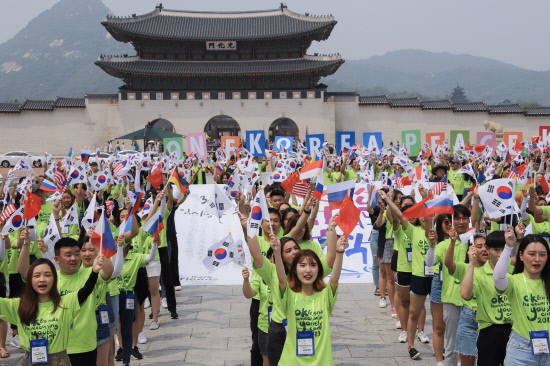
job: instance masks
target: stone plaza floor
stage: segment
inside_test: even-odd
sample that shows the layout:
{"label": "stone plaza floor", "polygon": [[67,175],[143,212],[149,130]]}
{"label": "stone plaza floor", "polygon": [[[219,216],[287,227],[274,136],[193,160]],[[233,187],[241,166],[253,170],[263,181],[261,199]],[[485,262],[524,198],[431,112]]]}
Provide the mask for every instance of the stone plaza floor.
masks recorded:
{"label": "stone plaza floor", "polygon": [[[149,343],[137,345],[144,357],[142,360],[131,359],[131,365],[250,365],[250,344],[249,313],[250,301],[243,297],[241,286],[189,286],[176,293],[180,319],[170,320],[168,311],[161,308],[160,325],[159,330],[149,330],[148,308],[146,312],[145,334]],[[363,365],[436,365],[431,344],[421,344],[417,339],[415,345],[421,356],[421,360],[414,361],[409,358],[406,344],[401,344],[397,341],[400,331],[395,328],[395,320],[391,318],[390,305],[382,309],[378,307],[379,298],[374,296],[374,284],[341,284],[334,311],[330,319],[333,355],[336,365],[358,366]],[[8,346],[12,336],[9,330],[7,348],[11,355],[8,359],[0,359],[0,365],[19,365],[24,351]],[[426,325],[426,333],[432,340],[432,328],[428,302],[426,301],[428,314]]]}

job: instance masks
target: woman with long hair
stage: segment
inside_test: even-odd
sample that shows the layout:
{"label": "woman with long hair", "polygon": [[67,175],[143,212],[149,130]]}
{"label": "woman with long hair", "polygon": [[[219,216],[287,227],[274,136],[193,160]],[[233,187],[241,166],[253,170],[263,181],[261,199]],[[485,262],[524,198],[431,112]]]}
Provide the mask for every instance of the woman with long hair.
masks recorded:
{"label": "woman with long hair", "polygon": [[94,262],[92,273],[83,287],[77,292],[60,296],[57,286],[57,272],[52,262],[47,259],[39,258],[31,265],[27,273],[25,291],[21,298],[9,299],[0,298],[0,318],[18,326],[21,345],[26,352],[20,365],[28,365],[40,362],[49,365],[69,365],[70,361],[66,352],[69,336],[69,331],[80,307],[92,293],[96,284],[99,272],[102,268],[105,260],[104,255],[99,255]]}
{"label": "woman with long hair", "polygon": [[515,268],[512,274],[507,273],[509,261],[516,240],[513,228],[508,226],[505,235],[506,245],[495,267],[493,276],[494,284],[499,293],[506,295],[511,305],[513,321],[512,332],[508,341],[504,365],[513,366],[550,365],[549,329],[550,317],[549,313],[550,305],[550,267],[547,262],[550,252],[549,245],[543,237],[531,234],[524,237],[517,248]]}

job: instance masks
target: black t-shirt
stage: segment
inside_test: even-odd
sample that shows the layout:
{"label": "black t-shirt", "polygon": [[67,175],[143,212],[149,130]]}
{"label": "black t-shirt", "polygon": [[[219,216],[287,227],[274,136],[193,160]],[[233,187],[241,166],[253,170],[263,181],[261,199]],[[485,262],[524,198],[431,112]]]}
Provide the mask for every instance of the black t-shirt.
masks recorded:
{"label": "black t-shirt", "polygon": [[372,226],[374,226],[379,215],[380,215],[380,211],[381,211],[380,207],[376,206],[373,209],[373,215],[370,215],[371,222]]}

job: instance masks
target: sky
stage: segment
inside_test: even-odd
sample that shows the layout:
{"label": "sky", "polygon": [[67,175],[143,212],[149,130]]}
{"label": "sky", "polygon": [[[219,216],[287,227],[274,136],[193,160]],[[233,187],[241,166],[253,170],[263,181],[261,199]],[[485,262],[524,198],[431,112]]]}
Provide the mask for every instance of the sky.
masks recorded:
{"label": "sky", "polygon": [[[328,41],[313,43],[308,53],[339,53],[346,59],[362,59],[401,49],[421,49],[434,52],[449,52],[453,54],[467,54],[490,58],[532,70],[550,70],[550,44],[548,15],[550,11],[550,1],[538,0],[425,0],[289,0],[285,3],[291,11],[321,15],[333,14],[338,22]],[[33,18],[56,3],[59,0],[18,0],[9,2],[9,6],[3,6],[0,15],[0,44],[12,37]],[[179,0],[161,0],[166,9],[218,11],[239,11],[273,9],[280,6],[280,1],[262,0],[241,0],[237,1],[205,0],[198,2],[190,2]],[[143,14],[152,11],[159,1],[145,0],[102,0],[115,15]],[[1,5],[9,0],[0,0]]]}

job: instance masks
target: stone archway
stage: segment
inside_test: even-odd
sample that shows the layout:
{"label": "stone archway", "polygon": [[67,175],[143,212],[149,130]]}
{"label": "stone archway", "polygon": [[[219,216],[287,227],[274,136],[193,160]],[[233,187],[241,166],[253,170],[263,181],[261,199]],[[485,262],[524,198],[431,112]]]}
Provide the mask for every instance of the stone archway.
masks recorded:
{"label": "stone archway", "polygon": [[204,131],[207,136],[207,140],[208,152],[212,152],[219,148],[221,144],[221,136],[241,136],[241,129],[237,121],[233,118],[229,116],[225,115],[219,115],[210,119],[204,127]]}
{"label": "stone archway", "polygon": [[169,121],[165,119],[161,118],[153,120],[153,121],[149,122],[152,127],[161,129],[172,132],[176,133],[174,125]]}
{"label": "stone archway", "polygon": [[296,123],[292,119],[284,117],[281,117],[272,122],[269,128],[269,139],[272,143],[276,136],[289,136],[294,137],[294,140],[297,141],[299,137],[299,129]]}

